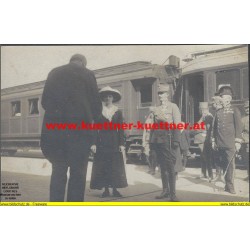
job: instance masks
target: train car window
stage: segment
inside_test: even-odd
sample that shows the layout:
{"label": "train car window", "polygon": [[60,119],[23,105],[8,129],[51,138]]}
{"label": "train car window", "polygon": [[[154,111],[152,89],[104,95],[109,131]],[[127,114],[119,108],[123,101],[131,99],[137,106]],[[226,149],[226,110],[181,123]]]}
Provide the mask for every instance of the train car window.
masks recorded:
{"label": "train car window", "polygon": [[234,69],[230,70],[216,71],[216,83],[217,91],[220,87],[225,86],[229,86],[232,88],[234,96],[233,95],[233,99],[237,100],[241,99],[241,95],[240,80],[240,70],[238,69]]}
{"label": "train car window", "polygon": [[152,102],[152,84],[144,84],[146,85],[141,85],[140,88],[140,102],[142,107],[144,107],[151,106]]}
{"label": "train car window", "polygon": [[17,117],[21,116],[21,102],[19,101],[13,101],[15,102],[11,102],[12,116],[13,117]]}
{"label": "train car window", "polygon": [[242,76],[243,80],[243,97],[244,99],[248,99],[249,97],[249,75],[248,68],[245,68],[244,67]]}
{"label": "train car window", "polygon": [[35,99],[29,99],[29,113],[30,115],[34,115],[39,114],[38,103],[38,98],[33,98]]}

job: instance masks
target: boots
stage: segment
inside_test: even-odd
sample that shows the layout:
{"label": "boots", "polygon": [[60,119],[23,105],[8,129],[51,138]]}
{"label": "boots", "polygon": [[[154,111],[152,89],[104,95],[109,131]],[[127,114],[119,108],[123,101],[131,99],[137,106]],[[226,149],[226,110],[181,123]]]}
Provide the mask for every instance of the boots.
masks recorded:
{"label": "boots", "polygon": [[174,202],[178,202],[178,200],[176,196],[176,173],[175,173],[171,175],[169,175],[169,179],[170,195],[170,201]]}
{"label": "boots", "polygon": [[161,177],[163,190],[161,194],[155,197],[155,199],[160,199],[169,198],[170,193],[169,190],[169,185],[167,172],[162,171],[162,168],[161,170]]}
{"label": "boots", "polygon": [[166,188],[164,188],[161,194],[155,197],[155,199],[160,199],[169,198],[170,194],[168,189]]}

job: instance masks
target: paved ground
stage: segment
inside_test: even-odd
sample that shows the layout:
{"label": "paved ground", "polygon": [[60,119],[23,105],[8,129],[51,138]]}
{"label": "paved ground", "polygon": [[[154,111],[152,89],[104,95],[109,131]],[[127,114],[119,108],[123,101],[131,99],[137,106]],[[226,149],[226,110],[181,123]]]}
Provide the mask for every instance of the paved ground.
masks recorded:
{"label": "paved ground", "polygon": [[[17,183],[20,188],[16,191],[22,196],[14,196],[17,198],[11,201],[49,201],[49,187],[51,168],[50,164],[45,159],[37,159],[17,158],[1,157],[1,169],[2,167],[1,178],[2,186],[6,183]],[[206,180],[202,180],[197,178],[200,174],[200,169],[196,167],[188,167],[184,172],[180,173],[177,182],[177,195],[180,201],[249,201],[249,183],[243,180],[246,176],[246,170],[237,169],[236,171],[235,186],[237,194],[236,195],[232,195],[223,191],[224,184],[222,182],[210,183]],[[106,199],[100,198],[102,191],[96,190],[90,190],[89,185],[92,164],[90,161],[88,169],[85,201],[160,201],[153,198],[161,192],[161,182],[159,173],[153,176],[147,173],[148,167],[144,165],[138,165],[128,164],[126,167],[127,176],[129,187],[124,189],[118,190],[123,194],[123,198],[116,199],[112,197],[104,198]],[[2,201],[7,201],[6,196],[2,196]]]}

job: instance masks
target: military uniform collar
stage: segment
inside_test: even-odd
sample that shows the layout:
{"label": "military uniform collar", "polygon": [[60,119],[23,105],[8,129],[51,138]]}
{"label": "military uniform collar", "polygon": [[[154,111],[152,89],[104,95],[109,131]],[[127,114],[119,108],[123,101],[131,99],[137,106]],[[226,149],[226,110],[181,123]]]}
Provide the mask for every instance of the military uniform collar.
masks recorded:
{"label": "military uniform collar", "polygon": [[224,110],[228,110],[232,109],[232,107],[230,103],[229,105],[228,105],[225,107],[223,107]]}
{"label": "military uniform collar", "polygon": [[167,102],[163,102],[160,106],[163,108],[166,108],[170,106],[170,102],[168,100]]}

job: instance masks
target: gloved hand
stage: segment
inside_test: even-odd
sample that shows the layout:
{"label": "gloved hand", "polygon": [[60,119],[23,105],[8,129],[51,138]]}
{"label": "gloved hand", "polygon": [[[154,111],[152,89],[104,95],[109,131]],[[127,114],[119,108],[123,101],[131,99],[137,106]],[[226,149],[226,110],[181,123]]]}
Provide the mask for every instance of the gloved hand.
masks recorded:
{"label": "gloved hand", "polygon": [[91,148],[91,150],[95,155],[96,151],[96,145],[92,145]]}
{"label": "gloved hand", "polygon": [[215,140],[216,139],[212,138],[212,148],[213,150],[217,150],[217,144],[216,146]]}
{"label": "gloved hand", "polygon": [[121,152],[125,151],[125,147],[123,146],[119,146],[119,151]]}
{"label": "gloved hand", "polygon": [[236,150],[238,153],[241,147],[241,144],[238,142],[236,142],[235,145]]}

